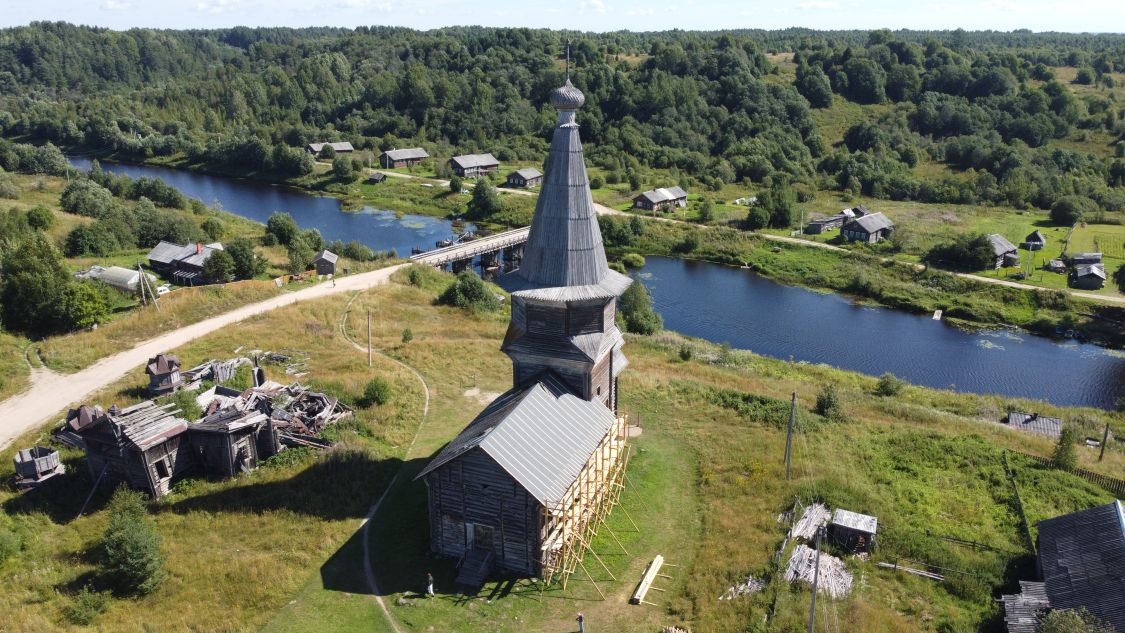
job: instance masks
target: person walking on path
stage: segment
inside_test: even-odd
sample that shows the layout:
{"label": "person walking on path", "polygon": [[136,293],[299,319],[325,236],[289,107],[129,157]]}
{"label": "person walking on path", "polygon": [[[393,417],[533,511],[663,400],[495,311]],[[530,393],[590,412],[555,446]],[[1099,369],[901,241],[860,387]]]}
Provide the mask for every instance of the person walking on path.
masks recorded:
{"label": "person walking on path", "polygon": [[576,620],[579,626],[579,633],[585,633],[584,617],[582,613],[578,613]]}
{"label": "person walking on path", "polygon": [[426,596],[431,597],[435,596],[434,587],[434,580],[431,572],[427,572]]}

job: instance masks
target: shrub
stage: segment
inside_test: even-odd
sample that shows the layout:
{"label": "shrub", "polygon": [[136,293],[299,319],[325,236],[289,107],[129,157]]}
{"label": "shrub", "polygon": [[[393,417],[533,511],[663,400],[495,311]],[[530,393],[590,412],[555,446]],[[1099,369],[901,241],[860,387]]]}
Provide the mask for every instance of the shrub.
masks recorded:
{"label": "shrub", "polygon": [[261,274],[265,271],[268,264],[267,260],[255,252],[253,246],[249,240],[243,238],[235,240],[227,244],[225,252],[233,261],[233,275],[239,279],[251,279]]}
{"label": "shrub", "polygon": [[275,234],[267,232],[262,236],[261,242],[263,246],[270,247],[278,245],[278,240]]}
{"label": "shrub", "polygon": [[0,198],[15,199],[19,198],[20,194],[20,189],[12,177],[8,174],[0,170]]}
{"label": "shrub", "polygon": [[203,221],[201,228],[211,241],[218,241],[224,234],[224,225],[220,219],[213,217],[209,217]]}
{"label": "shrub", "polygon": [[696,250],[700,245],[700,237],[693,232],[688,234],[684,239],[674,245],[672,249],[675,252],[681,254],[687,254]]}
{"label": "shrub", "polygon": [[992,267],[994,263],[994,255],[989,238],[983,234],[974,235],[959,235],[950,242],[937,245],[930,249],[923,258],[926,263],[943,265],[958,270],[980,270]]}
{"label": "shrub", "polygon": [[693,356],[693,351],[691,347],[686,343],[681,345],[679,352],[679,357],[681,360],[686,362],[691,360]]}
{"label": "shrub", "polygon": [[449,189],[451,193],[459,194],[463,189],[463,181],[459,176],[455,175],[449,180]]}
{"label": "shrub", "polygon": [[842,402],[836,387],[832,384],[828,384],[823,387],[817,395],[815,407],[815,412],[820,415],[832,420],[840,420],[843,416],[843,407]]}
{"label": "shrub", "polygon": [[642,268],[645,264],[645,258],[641,255],[637,253],[628,253],[622,257],[622,264],[627,268],[637,269]]}
{"label": "shrub", "polygon": [[113,197],[111,192],[95,182],[85,179],[74,179],[63,191],[60,198],[61,207],[68,212],[89,217],[99,217],[108,212],[113,205]]}
{"label": "shrub", "polygon": [[1094,201],[1083,196],[1070,195],[1061,197],[1052,204],[1050,211],[1051,220],[1057,224],[1069,226],[1081,220],[1087,215],[1091,214],[1097,210],[1097,206]]}
{"label": "shrub", "polygon": [[74,228],[67,236],[65,244],[65,251],[68,256],[106,256],[118,249],[119,244],[115,236],[104,223],[100,222],[86,225],[80,225]]}
{"label": "shrub", "polygon": [[1063,470],[1073,470],[1077,465],[1077,453],[1076,444],[1078,440],[1078,431],[1075,424],[1068,423],[1063,425],[1053,456],[1052,461],[1054,467]]}
{"label": "shrub", "polygon": [[1114,633],[1114,628],[1101,622],[1094,616],[1084,609],[1084,607],[1076,610],[1064,609],[1052,610],[1040,620],[1038,629],[1039,633]]}
{"label": "shrub", "polygon": [[391,394],[391,387],[386,381],[380,378],[373,378],[365,387],[362,396],[357,400],[357,404],[364,408],[369,408],[373,406],[386,404],[390,400]]}
{"label": "shrub", "polygon": [[54,212],[50,209],[40,205],[29,210],[27,214],[28,225],[37,230],[45,231],[54,226],[56,219]]}
{"label": "shrub", "polygon": [[166,578],[163,555],[160,550],[161,540],[148,517],[142,495],[122,486],[114,493],[109,506],[110,519],[104,535],[105,560],[103,571],[110,581],[127,593],[150,594]]}
{"label": "shrub", "polygon": [[402,333],[402,343],[406,344],[413,340],[413,334],[411,328],[405,328]]}
{"label": "shrub", "polygon": [[714,219],[713,204],[710,199],[706,199],[701,205],[699,209],[699,222],[704,223],[709,223]]}
{"label": "shrub", "polygon": [[106,592],[93,591],[88,586],[82,588],[74,597],[70,604],[64,607],[63,613],[65,618],[69,623],[81,626],[87,626],[93,623],[106,609],[109,597]]}
{"label": "shrub", "polygon": [[457,279],[438,297],[438,303],[470,310],[474,312],[496,311],[500,306],[499,301],[480,278],[473,271],[467,270],[458,274]]}
{"label": "shrub", "polygon": [[646,335],[651,335],[660,331],[663,326],[662,317],[653,309],[651,298],[643,284],[640,280],[635,280],[623,294],[618,301],[618,312],[621,316],[625,326],[626,331],[637,334]]}
{"label": "shrub", "polygon": [[595,177],[590,180],[590,185],[591,189],[602,189],[605,185],[605,181],[600,177]]}
{"label": "shrub", "polygon": [[888,372],[881,375],[877,384],[875,391],[876,395],[885,396],[893,396],[898,394],[902,389],[906,383],[893,374]]}
{"label": "shrub", "polygon": [[288,246],[299,234],[300,230],[297,224],[290,214],[282,212],[274,212],[268,219],[266,225],[266,233],[274,236],[277,244]]}
{"label": "shrub", "polygon": [[413,286],[420,287],[423,285],[423,272],[419,266],[413,265],[408,269],[407,273],[408,283]]}
{"label": "shrub", "polygon": [[208,281],[215,282],[228,282],[234,274],[236,269],[236,265],[232,255],[223,250],[219,250],[212,253],[204,263],[202,270],[203,277]]}
{"label": "shrub", "polygon": [[315,254],[312,248],[307,245],[302,239],[296,239],[290,245],[288,251],[288,272],[291,274],[299,274],[307,270],[310,266]]}
{"label": "shrub", "polygon": [[617,261],[609,262],[608,266],[610,269],[622,274],[626,274],[627,270],[623,263]]}
{"label": "shrub", "polygon": [[765,228],[769,225],[770,217],[769,211],[757,205],[749,211],[747,216],[746,223],[747,227],[752,230],[760,230]]}

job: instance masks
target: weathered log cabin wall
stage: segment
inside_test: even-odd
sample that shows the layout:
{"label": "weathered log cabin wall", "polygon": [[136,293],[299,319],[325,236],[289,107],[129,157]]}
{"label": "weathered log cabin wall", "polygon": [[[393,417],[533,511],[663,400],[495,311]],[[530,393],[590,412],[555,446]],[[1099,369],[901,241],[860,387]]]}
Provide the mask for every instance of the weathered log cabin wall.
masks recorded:
{"label": "weathered log cabin wall", "polygon": [[492,548],[495,567],[517,573],[537,575],[539,557],[538,536],[541,505],[480,448],[472,450],[429,473],[424,479],[428,489],[431,550],[440,555],[460,558],[467,550],[470,524],[480,524],[492,529]]}

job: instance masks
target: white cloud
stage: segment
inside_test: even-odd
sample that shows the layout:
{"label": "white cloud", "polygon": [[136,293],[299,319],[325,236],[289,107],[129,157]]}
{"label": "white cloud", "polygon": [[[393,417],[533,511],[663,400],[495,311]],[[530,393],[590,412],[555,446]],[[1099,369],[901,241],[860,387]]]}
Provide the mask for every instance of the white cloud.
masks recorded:
{"label": "white cloud", "polygon": [[132,8],[132,3],[126,0],[105,0],[102,5],[104,9],[113,11],[124,10]]}
{"label": "white cloud", "polygon": [[197,11],[205,13],[217,14],[222,13],[239,8],[243,4],[243,0],[203,0],[196,3],[195,7]]}
{"label": "white cloud", "polygon": [[583,0],[580,4],[580,8],[583,9],[589,8],[598,13],[604,13],[608,10],[604,0]]}
{"label": "white cloud", "polygon": [[797,4],[797,7],[802,10],[832,10],[839,9],[840,7],[839,3],[832,0],[813,0]]}

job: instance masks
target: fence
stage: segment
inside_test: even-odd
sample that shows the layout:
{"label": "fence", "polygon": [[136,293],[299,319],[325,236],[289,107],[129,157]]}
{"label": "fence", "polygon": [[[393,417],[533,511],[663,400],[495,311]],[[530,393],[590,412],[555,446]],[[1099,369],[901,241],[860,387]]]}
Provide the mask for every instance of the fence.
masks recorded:
{"label": "fence", "polygon": [[[1114,494],[1119,498],[1125,498],[1125,480],[1119,479],[1079,468],[1072,469],[1063,469],[1072,474],[1102,487],[1108,491]],[[1053,466],[1053,462],[1050,458],[1046,458],[1018,451],[1010,451],[1013,453],[1025,457],[1043,465]]]}

